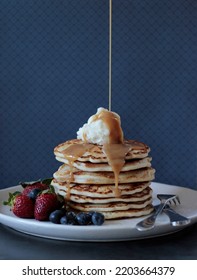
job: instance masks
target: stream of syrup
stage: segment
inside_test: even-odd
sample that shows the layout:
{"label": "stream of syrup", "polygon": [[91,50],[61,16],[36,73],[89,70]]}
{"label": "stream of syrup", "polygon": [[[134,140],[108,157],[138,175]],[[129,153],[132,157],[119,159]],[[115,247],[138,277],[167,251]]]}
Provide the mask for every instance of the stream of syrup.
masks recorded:
{"label": "stream of syrup", "polygon": [[109,0],[109,111],[111,111],[112,101],[112,0]]}

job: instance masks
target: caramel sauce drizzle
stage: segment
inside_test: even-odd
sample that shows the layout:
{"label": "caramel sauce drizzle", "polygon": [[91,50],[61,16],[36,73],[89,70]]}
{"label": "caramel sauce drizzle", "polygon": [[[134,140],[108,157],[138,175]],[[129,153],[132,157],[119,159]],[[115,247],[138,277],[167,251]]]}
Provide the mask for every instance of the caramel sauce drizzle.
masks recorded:
{"label": "caramel sauce drizzle", "polygon": [[63,151],[64,157],[68,160],[68,164],[70,168],[69,175],[68,173],[68,178],[66,184],[67,182],[67,190],[66,199],[68,199],[69,201],[70,195],[70,185],[74,178],[73,171],[73,165],[76,160],[81,156],[85,154],[85,152],[90,151],[95,146],[92,144],[85,143],[83,144],[72,144],[64,150]]}
{"label": "caramel sauce drizzle", "polygon": [[112,95],[112,0],[109,0],[109,111],[111,111]]}
{"label": "caramel sauce drizzle", "polygon": [[[115,197],[119,197],[121,194],[118,188],[119,179],[119,175],[125,163],[125,158],[127,153],[131,150],[131,145],[129,144],[117,143],[107,143],[109,144],[104,144],[102,148],[104,153],[107,157],[108,163],[111,167],[114,174],[115,186],[113,190]],[[69,200],[70,196],[71,181],[72,183],[74,178],[73,171],[73,165],[76,160],[81,156],[85,154],[88,151],[93,151],[96,145],[87,143],[82,143],[84,144],[72,144],[67,148],[63,151],[64,157],[68,160],[68,164],[70,168],[68,175],[67,184],[67,190],[66,199]]]}
{"label": "caramel sauce drizzle", "polygon": [[123,144],[123,133],[120,124],[120,118],[110,111],[101,111],[99,114],[95,115],[93,121],[101,120],[105,123],[108,128],[110,133],[109,136],[109,143],[104,144],[103,147],[103,151],[105,154],[108,160],[108,164],[111,166],[114,173],[115,179],[115,190],[114,192],[115,196],[120,196],[120,192],[118,188],[118,180],[119,174],[122,168],[125,163],[125,157],[128,152],[131,148],[131,146],[129,145]]}
{"label": "caramel sauce drizzle", "polygon": [[95,115],[94,116],[93,121],[101,120],[105,123],[108,128],[110,132],[109,139],[109,144],[112,144],[123,143],[123,133],[120,125],[120,121],[119,117],[114,114],[113,112],[109,111],[101,111],[99,114]]}
{"label": "caramel sauce drizzle", "polygon": [[114,194],[117,198],[118,197],[121,195],[119,188],[118,190],[119,175],[121,170],[125,163],[125,157],[126,155],[129,151],[131,147],[129,146],[131,145],[121,144],[104,144],[103,147],[103,151],[106,155],[108,160],[109,165],[111,166],[114,173],[115,181],[115,187]]}

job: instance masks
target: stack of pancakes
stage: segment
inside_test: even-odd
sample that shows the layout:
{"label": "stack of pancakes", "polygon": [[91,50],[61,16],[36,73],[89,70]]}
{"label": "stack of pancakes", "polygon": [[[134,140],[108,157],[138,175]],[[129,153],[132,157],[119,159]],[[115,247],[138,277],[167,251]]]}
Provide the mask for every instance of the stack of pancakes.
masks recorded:
{"label": "stack of pancakes", "polygon": [[63,163],[54,174],[54,178],[52,184],[56,189],[56,191],[65,197],[68,207],[77,211],[95,211],[103,213],[106,219],[111,219],[131,217],[136,217],[149,214],[153,210],[152,203],[152,192],[150,184],[154,177],[155,170],[151,166],[151,158],[148,156],[150,149],[146,144],[132,140],[125,140],[123,144],[127,146],[128,150],[125,156],[125,162],[118,176],[118,181],[116,182],[116,176],[103,149],[103,145],[91,144],[85,144],[82,140],[74,139],[61,144],[53,150],[57,160]]}

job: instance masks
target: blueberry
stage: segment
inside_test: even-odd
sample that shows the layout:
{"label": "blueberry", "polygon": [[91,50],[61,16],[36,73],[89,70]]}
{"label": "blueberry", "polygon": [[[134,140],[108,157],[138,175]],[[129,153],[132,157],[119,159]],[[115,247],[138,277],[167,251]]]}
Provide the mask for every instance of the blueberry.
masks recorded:
{"label": "blueberry", "polygon": [[97,212],[94,211],[89,211],[88,213],[91,218],[93,214]]}
{"label": "blueberry", "polygon": [[67,223],[69,225],[78,225],[77,221],[75,220],[73,220],[69,219]]}
{"label": "blueberry", "polygon": [[65,214],[62,218],[61,216],[60,223],[66,225],[68,224],[68,219],[66,215]]}
{"label": "blueberry", "polygon": [[77,219],[76,218],[76,216],[75,212],[71,211],[67,212],[67,215],[68,219],[73,220]]}
{"label": "blueberry", "polygon": [[49,216],[49,221],[51,221],[51,222],[56,224],[60,224],[60,220],[65,214],[65,210],[63,209],[58,209],[60,210],[56,210],[52,212],[51,213]]}
{"label": "blueberry", "polygon": [[67,212],[66,215],[65,215],[60,219],[60,223],[66,225],[77,225],[78,223],[76,218],[76,214],[75,213],[71,211],[72,212]]}
{"label": "blueberry", "polygon": [[38,188],[34,188],[36,189],[31,190],[28,195],[28,197],[32,199],[32,200],[36,200],[36,199],[38,195],[41,191],[42,190]]}
{"label": "blueberry", "polygon": [[87,225],[91,223],[91,215],[88,213],[87,213],[82,212],[78,213],[76,217],[79,225]]}
{"label": "blueberry", "polygon": [[105,219],[103,214],[98,212],[96,212],[92,214],[92,218],[91,219],[93,224],[96,225],[102,225],[103,224]]}
{"label": "blueberry", "polygon": [[78,223],[75,212],[71,211],[69,212],[67,212],[67,214],[68,224],[73,225],[77,225]]}

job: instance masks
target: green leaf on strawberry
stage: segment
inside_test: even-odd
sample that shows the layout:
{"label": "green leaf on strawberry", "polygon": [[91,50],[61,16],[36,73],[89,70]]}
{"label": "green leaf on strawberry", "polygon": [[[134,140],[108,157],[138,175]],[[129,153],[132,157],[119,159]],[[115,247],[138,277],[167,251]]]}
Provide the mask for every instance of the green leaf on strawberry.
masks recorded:
{"label": "green leaf on strawberry", "polygon": [[49,186],[51,183],[53,179],[54,178],[44,178],[46,179],[42,179],[41,182],[41,183],[45,184]]}
{"label": "green leaf on strawberry", "polygon": [[49,186],[51,182],[53,179],[54,178],[46,178],[44,179],[39,179],[35,181],[32,181],[28,182],[30,181],[19,182],[19,186],[20,185],[24,188],[27,186],[36,184],[37,183],[45,184],[45,185]]}
{"label": "green leaf on strawberry", "polygon": [[21,194],[21,192],[17,191],[13,193],[9,193],[9,196],[7,201],[3,201],[3,205],[7,205],[12,207],[14,205],[14,201],[16,196]]}

